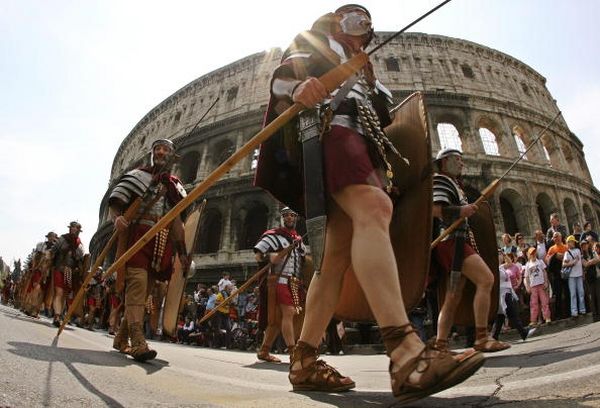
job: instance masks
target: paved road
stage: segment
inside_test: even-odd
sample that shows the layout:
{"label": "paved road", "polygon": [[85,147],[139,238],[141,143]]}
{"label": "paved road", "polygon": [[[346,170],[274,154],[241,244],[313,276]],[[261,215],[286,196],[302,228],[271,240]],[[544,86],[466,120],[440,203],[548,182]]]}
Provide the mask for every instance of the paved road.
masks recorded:
{"label": "paved road", "polygon": [[[56,330],[47,319],[33,320],[8,307],[0,306],[0,407],[147,407],[303,407],[332,406],[349,407],[397,407],[389,389],[387,358],[383,355],[328,356],[327,361],[355,379],[358,386],[355,391],[342,394],[292,393],[287,380],[287,364],[274,365],[258,362],[252,353],[209,349],[156,342],[152,344],[159,352],[157,360],[141,365],[111,349],[112,339],[106,333],[67,328],[59,339],[55,338]],[[567,322],[568,328],[553,326],[524,343],[518,342],[509,350],[489,356],[484,367],[473,377],[459,386],[408,406],[415,407],[491,407],[495,406],[526,407],[600,407],[600,323],[582,325],[578,322]]]}

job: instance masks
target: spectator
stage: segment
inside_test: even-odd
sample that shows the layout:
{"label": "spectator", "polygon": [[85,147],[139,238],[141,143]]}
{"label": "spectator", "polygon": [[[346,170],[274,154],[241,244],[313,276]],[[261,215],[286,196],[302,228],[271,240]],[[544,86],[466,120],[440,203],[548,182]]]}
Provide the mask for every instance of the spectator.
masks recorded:
{"label": "spectator", "polygon": [[568,251],[564,254],[563,267],[572,267],[568,279],[568,284],[570,293],[571,317],[577,317],[579,312],[579,315],[584,315],[586,312],[584,299],[583,276],[582,257],[580,249],[576,247],[577,242],[574,236],[570,235],[567,239]]}
{"label": "spectator", "polygon": [[217,309],[216,318],[216,328],[220,347],[224,347],[229,348],[230,344],[231,323],[230,318],[230,308],[228,304],[223,304],[223,302],[229,295],[231,291],[231,284],[228,284],[223,290],[218,292],[216,296],[215,303]]}
{"label": "spectator", "polygon": [[525,266],[524,273],[525,288],[530,295],[530,326],[536,325],[539,317],[539,307],[541,303],[543,317],[546,323],[551,322],[551,314],[550,314],[548,290],[549,282],[546,270],[546,266],[543,261],[539,260],[536,255],[536,249],[533,247],[527,251],[528,261]]}
{"label": "spectator", "polygon": [[539,230],[539,229],[535,231],[535,241],[534,245],[536,249],[536,253],[537,259],[541,260],[543,261],[546,255],[547,250],[546,245],[544,234],[541,230]]}
{"label": "spectator", "polygon": [[553,237],[556,232],[559,232],[561,235],[563,245],[565,243],[564,238],[568,235],[566,227],[560,223],[559,217],[557,213],[552,213],[550,216],[550,222],[551,226],[548,229],[546,233],[546,244],[547,248],[548,248],[555,244]]}
{"label": "spectator", "polygon": [[554,245],[550,246],[547,252],[545,259],[546,264],[554,299],[554,308],[552,314],[556,319],[564,318],[569,316],[570,303],[569,289],[568,284],[561,277],[560,273],[562,266],[563,257],[568,248],[563,242],[562,236],[560,232],[554,232],[552,240],[553,238]]}
{"label": "spectator", "polygon": [[[524,341],[535,332],[535,328],[524,328],[519,315],[518,298],[513,288],[511,276],[516,269],[516,265],[512,261],[514,257],[513,253],[505,254],[499,251],[499,261],[501,264],[499,267],[499,279],[500,283],[499,290],[499,307],[497,316],[494,325],[492,338],[498,339],[507,316],[511,326],[517,330]],[[502,263],[503,259],[506,262]]]}
{"label": "spectator", "polygon": [[202,294],[203,290],[204,292],[205,290],[202,284],[200,283],[199,282],[193,295],[195,303],[200,303],[200,298]]}
{"label": "spectator", "polygon": [[600,321],[600,243],[596,242],[593,246],[593,250],[588,252],[588,258],[586,259],[584,253],[584,258],[585,259],[584,265],[586,268],[586,279],[588,286],[590,297],[590,304],[593,316],[593,321],[596,322]]}
{"label": "spectator", "polygon": [[502,249],[503,253],[516,253],[517,248],[513,245],[512,244],[512,239],[509,233],[504,233],[502,236],[503,245]]}
{"label": "spectator", "polygon": [[189,341],[189,336],[194,330],[194,320],[190,317],[192,316],[186,316],[185,319],[185,323],[182,328],[178,330],[178,342],[181,343],[188,343],[189,345],[190,339]]}
{"label": "spectator", "polygon": [[516,252],[517,261],[523,265],[527,262],[527,250],[529,249],[530,245],[526,243],[523,234],[516,232],[514,240],[515,240]]}
{"label": "spectator", "polygon": [[580,223],[577,222],[573,224],[573,232],[572,234],[575,238],[577,242],[581,242],[582,229]]}
{"label": "spectator", "polygon": [[221,279],[219,281],[217,287],[218,285],[218,292],[224,291],[227,285],[231,285],[230,274],[229,272],[224,272]]}
{"label": "spectator", "polygon": [[216,292],[218,292],[217,286],[213,286],[207,289],[207,300],[205,309],[207,313],[211,311],[215,308],[216,296]]}
{"label": "spectator", "polygon": [[[592,225],[589,221],[584,224],[584,231],[581,235],[581,241],[587,240],[589,241],[588,237],[591,237],[592,243],[594,243],[598,242],[598,234],[594,231],[592,229]],[[594,248],[589,248],[592,249]]]}

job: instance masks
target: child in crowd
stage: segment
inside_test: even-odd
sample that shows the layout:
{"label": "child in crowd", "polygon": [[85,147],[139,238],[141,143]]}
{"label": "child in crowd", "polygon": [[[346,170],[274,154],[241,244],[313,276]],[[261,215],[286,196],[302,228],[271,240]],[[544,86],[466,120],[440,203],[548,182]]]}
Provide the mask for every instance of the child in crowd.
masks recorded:
{"label": "child in crowd", "polygon": [[541,304],[543,317],[546,323],[550,323],[551,319],[549,304],[548,288],[549,282],[546,270],[545,263],[537,258],[537,252],[535,247],[531,247],[527,252],[528,260],[524,269],[524,277],[525,287],[530,296],[530,326],[536,325],[538,321],[540,304]]}
{"label": "child in crowd", "polygon": [[584,299],[583,274],[582,256],[579,248],[577,248],[577,239],[571,234],[567,239],[568,250],[565,254],[563,260],[563,268],[568,267],[572,268],[567,278],[571,300],[571,316],[575,317],[586,314],[586,311]]}

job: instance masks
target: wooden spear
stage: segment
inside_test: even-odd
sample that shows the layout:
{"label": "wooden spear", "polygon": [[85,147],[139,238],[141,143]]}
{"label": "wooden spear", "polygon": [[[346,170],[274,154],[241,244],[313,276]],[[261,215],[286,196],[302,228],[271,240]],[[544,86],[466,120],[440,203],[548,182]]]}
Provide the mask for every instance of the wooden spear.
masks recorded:
{"label": "wooden spear", "polygon": [[[186,208],[190,205],[241,160],[250,154],[262,143],[305,108],[299,103],[295,103],[258,133],[211,173],[183,199],[166,214],[119,258],[110,267],[105,273],[109,275],[121,267],[136,253],[142,248],[161,230],[165,227]],[[345,63],[336,67],[319,78],[327,90],[331,92],[341,85],[347,78],[356,73],[368,62],[368,55],[361,52]]]}
{"label": "wooden spear", "polygon": [[[250,285],[261,277],[270,267],[279,262],[283,258],[289,255],[293,249],[297,246],[300,241],[297,241],[290,245],[286,248],[277,254],[277,257],[262,268],[257,272],[242,285],[238,289],[234,291],[226,298],[219,304],[219,307],[226,305],[236,296],[240,293],[244,292]],[[210,311],[202,317],[202,318],[198,323],[198,325],[204,322],[213,316],[217,312],[218,308],[216,305],[215,308]]]}
{"label": "wooden spear", "polygon": [[[60,336],[65,326],[71,318],[74,311],[81,301],[85,292],[85,289],[94,275],[95,271],[100,267],[119,236],[121,232],[115,230],[109,240],[91,268],[84,280],[71,305],[68,310],[62,323],[57,332],[56,337]],[[127,210],[123,216],[129,221],[133,219],[142,202],[142,198],[138,197]]]}

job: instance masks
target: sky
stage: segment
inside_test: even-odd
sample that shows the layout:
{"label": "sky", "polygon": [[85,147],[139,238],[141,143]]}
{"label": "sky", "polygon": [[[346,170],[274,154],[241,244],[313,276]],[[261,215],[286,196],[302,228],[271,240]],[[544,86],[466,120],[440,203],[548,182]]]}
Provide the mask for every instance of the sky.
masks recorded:
{"label": "sky", "polygon": [[[318,16],[335,9],[345,3],[331,0],[277,1],[206,1],[52,0],[0,0],[0,254],[7,263],[26,256],[48,231],[66,234],[69,221],[78,220],[83,225],[82,240],[86,248],[97,227],[99,206],[108,184],[113,158],[122,140],[146,113],[177,90],[200,76],[252,54],[276,47],[285,48],[297,32],[307,29]],[[499,50],[526,63],[547,79],[547,87],[556,100],[569,127],[583,143],[585,156],[596,187],[600,186],[600,128],[595,124],[600,97],[600,53],[598,48],[600,0],[454,0],[409,30],[465,39]],[[366,0],[359,3],[370,9],[376,31],[397,31],[436,5],[440,1],[424,0]]]}

